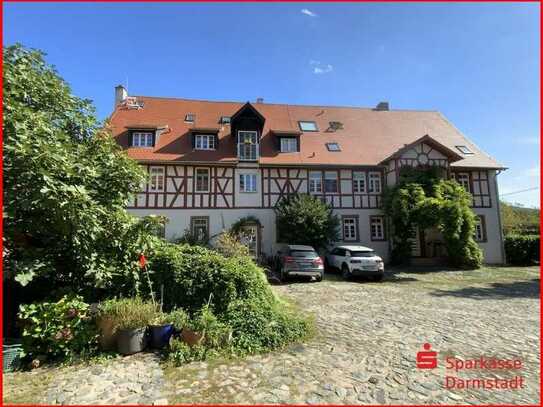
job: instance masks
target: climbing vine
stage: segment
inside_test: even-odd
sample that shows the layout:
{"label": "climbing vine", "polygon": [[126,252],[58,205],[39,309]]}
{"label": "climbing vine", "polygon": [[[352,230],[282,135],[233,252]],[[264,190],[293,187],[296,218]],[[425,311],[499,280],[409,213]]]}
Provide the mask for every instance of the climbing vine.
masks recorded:
{"label": "climbing vine", "polygon": [[405,168],[401,170],[398,183],[394,186],[387,189],[384,195],[384,211],[391,221],[393,241],[392,260],[396,264],[405,262],[411,256],[411,245],[410,238],[413,227],[419,227],[423,229],[435,226],[441,232],[450,262],[453,266],[468,268],[476,268],[481,265],[483,256],[481,250],[473,238],[475,227],[476,217],[470,207],[471,195],[456,181],[443,179],[442,169],[435,167],[428,168]]}

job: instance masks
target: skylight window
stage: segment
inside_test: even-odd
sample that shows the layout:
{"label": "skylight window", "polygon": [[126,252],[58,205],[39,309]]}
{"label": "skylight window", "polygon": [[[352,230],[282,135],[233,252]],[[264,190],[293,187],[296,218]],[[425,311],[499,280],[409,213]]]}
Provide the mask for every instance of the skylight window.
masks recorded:
{"label": "skylight window", "polygon": [[231,120],[231,117],[229,116],[221,116],[220,121],[221,124],[230,124]]}
{"label": "skylight window", "polygon": [[467,146],[463,145],[459,145],[455,146],[457,150],[459,150],[462,154],[467,155],[472,155],[474,154]]}
{"label": "skylight window", "polygon": [[334,142],[330,143],[326,143],[326,148],[327,146],[328,151],[334,152],[338,152],[341,151],[339,144],[337,142]]}
{"label": "skylight window", "polygon": [[195,118],[195,115],[191,113],[187,113],[189,114],[186,114],[185,118],[185,122],[190,122],[190,123],[194,122]]}
{"label": "skylight window", "polygon": [[318,130],[318,128],[315,122],[313,121],[299,121],[298,123],[301,130],[305,132],[305,131],[310,132],[317,132]]}

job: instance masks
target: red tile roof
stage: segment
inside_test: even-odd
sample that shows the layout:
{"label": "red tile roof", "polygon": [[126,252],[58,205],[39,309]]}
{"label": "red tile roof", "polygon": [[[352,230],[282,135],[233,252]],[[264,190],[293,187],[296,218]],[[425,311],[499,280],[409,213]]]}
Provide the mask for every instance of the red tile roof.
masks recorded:
{"label": "red tile roof", "polygon": [[[261,140],[260,163],[274,165],[340,165],[344,166],[367,165],[377,165],[404,147],[427,135],[438,143],[455,152],[458,145],[466,145],[474,155],[460,155],[461,159],[451,165],[459,167],[504,168],[503,166],[472,143],[438,111],[420,111],[400,110],[380,111],[367,108],[254,103],[253,107],[266,119]],[[144,161],[214,162],[226,163],[237,161],[234,137],[230,133],[230,126],[219,124],[221,116],[233,116],[245,103],[220,102],[138,96],[138,101],[144,101],[143,109],[128,109],[117,107],[110,118],[114,136],[133,158]],[[303,132],[300,136],[300,153],[278,153],[276,135],[286,133],[300,134],[299,121],[316,121],[319,132]],[[166,128],[158,138],[154,148],[136,148],[128,146],[127,129],[148,127]],[[190,130],[203,129],[218,129],[219,147],[216,151],[193,151]],[[341,152],[329,152],[326,147],[327,141],[340,143]],[[333,121],[343,123],[343,129],[331,131],[328,124]],[[195,115],[195,123],[187,123],[183,120],[188,112]]]}

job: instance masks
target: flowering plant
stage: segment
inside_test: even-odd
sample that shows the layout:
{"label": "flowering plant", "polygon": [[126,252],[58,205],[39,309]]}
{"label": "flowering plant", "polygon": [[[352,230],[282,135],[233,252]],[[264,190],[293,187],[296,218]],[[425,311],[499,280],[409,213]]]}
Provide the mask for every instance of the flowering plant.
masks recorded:
{"label": "flowering plant", "polygon": [[21,305],[18,316],[22,326],[22,342],[24,351],[26,355],[33,358],[39,356],[44,355],[52,359],[69,359],[76,355],[93,353],[97,348],[97,332],[95,324],[90,315],[89,305],[79,296],[71,297],[65,296],[56,302],[47,302]]}

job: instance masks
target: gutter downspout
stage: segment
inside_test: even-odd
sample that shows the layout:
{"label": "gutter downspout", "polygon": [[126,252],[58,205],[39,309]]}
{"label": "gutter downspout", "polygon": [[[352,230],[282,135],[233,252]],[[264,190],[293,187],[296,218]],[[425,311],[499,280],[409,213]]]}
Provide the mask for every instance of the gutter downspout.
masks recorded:
{"label": "gutter downspout", "polygon": [[496,201],[498,220],[499,231],[500,241],[500,246],[502,258],[502,263],[506,265],[506,258],[504,245],[504,241],[502,223],[501,215],[500,202],[498,190],[497,176],[503,171],[501,170],[497,170],[495,174],[494,180],[496,195]]}

